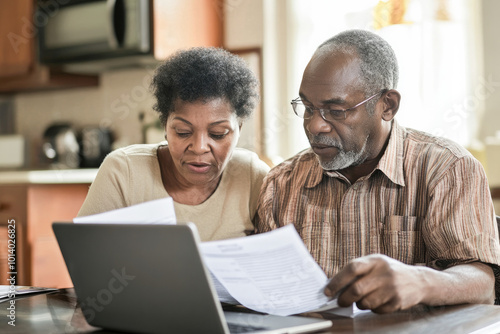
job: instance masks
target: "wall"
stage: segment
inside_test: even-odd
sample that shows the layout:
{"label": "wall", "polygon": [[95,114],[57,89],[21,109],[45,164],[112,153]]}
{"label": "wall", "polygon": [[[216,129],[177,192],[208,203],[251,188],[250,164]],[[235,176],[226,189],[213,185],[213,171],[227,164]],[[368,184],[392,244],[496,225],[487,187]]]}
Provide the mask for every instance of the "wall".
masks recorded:
{"label": "wall", "polygon": [[295,153],[296,149],[291,147],[289,139],[291,135],[290,118],[294,117],[290,109],[288,91],[287,69],[289,64],[287,37],[290,32],[287,23],[287,0],[226,0],[225,5],[225,46],[230,49],[262,48],[262,105],[263,113],[261,119],[261,128],[259,141],[262,148],[262,158],[272,164],[276,164]]}
{"label": "wall", "polygon": [[482,0],[482,17],[484,56],[484,67],[485,79],[488,84],[486,88],[490,94],[485,100],[485,112],[481,120],[479,133],[482,140],[488,136],[494,136],[496,132],[500,130],[500,40],[498,34],[500,27],[500,22],[498,19],[498,13],[500,13],[500,1],[496,0]]}
{"label": "wall", "polygon": [[[500,1],[494,0],[482,0],[482,24],[483,34],[484,56],[485,91],[487,94],[484,103],[484,113],[480,121],[479,130],[479,138],[484,142],[487,137],[494,137],[500,129],[500,40],[497,33],[500,29],[500,23],[498,19],[498,14],[500,11]],[[490,184],[500,188],[500,137],[495,142],[490,145],[486,145],[486,167]],[[500,216],[500,199],[494,200],[496,213]]]}
{"label": "wall", "polygon": [[154,102],[149,91],[152,69],[129,69],[120,71],[106,72],[101,75],[99,87],[93,88],[72,89],[43,92],[18,94],[14,98],[17,120],[17,132],[25,136],[29,148],[28,157],[28,167],[35,168],[41,167],[40,150],[44,130],[51,124],[57,122],[68,122],[79,128],[86,126],[103,126],[112,128],[117,140],[117,146],[124,146],[130,144],[142,142],[141,124],[139,117],[140,112],[144,112],[146,116],[146,122],[151,122],[156,119],[156,114],[152,109]]}
{"label": "wall", "polygon": [[226,0],[224,3],[224,12],[225,16],[224,27],[224,44],[227,49],[240,49],[262,47],[264,35],[263,28],[264,30],[264,17],[263,13],[264,7],[263,0]]}

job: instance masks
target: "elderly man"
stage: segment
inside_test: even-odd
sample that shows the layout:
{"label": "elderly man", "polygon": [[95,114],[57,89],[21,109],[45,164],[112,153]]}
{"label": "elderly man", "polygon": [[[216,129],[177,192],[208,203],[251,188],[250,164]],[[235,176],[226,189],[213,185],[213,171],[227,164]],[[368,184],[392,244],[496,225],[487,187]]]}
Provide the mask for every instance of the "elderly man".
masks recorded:
{"label": "elderly man", "polygon": [[500,294],[500,247],[491,197],[483,168],[465,149],[450,141],[398,125],[394,117],[399,109],[401,96],[397,90],[398,66],[393,50],[385,40],[367,31],[353,30],[338,34],[318,47],[304,72],[298,98],[292,101],[293,111],[304,120],[304,128],[311,147],[274,168],[268,175],[262,187],[258,211],[254,222],[257,234],[293,223],[313,257],[331,279],[325,290],[326,296],[338,296],[339,305],[346,306],[355,302],[359,308],[385,313],[409,308],[417,304],[436,305],[468,303],[493,303]]}

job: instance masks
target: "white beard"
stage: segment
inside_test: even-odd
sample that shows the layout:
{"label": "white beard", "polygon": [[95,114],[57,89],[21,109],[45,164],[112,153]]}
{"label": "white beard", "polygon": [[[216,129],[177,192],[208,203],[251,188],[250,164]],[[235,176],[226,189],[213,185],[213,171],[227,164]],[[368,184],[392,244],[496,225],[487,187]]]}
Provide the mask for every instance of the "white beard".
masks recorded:
{"label": "white beard", "polygon": [[[328,161],[321,161],[318,155],[317,158],[322,168],[325,170],[333,171],[340,170],[353,166],[359,165],[367,159],[367,155],[366,148],[369,136],[367,136],[364,143],[362,148],[358,152],[354,151],[347,151],[347,152],[343,149],[343,145],[339,142],[333,141],[329,138],[321,137],[320,138],[316,137],[316,141],[313,143],[319,143],[328,145],[332,145],[338,148],[339,152],[332,160]],[[311,144],[314,142],[310,140]]]}

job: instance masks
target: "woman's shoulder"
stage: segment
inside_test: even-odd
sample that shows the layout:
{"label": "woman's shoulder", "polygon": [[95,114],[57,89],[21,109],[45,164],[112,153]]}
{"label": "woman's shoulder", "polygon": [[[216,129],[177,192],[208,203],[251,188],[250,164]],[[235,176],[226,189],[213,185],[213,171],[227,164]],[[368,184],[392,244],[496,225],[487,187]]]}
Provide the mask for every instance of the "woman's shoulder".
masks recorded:
{"label": "woman's shoulder", "polygon": [[110,153],[109,156],[116,157],[126,157],[147,156],[152,156],[157,157],[157,151],[159,147],[167,144],[157,143],[155,144],[135,144],[120,148],[117,149]]}
{"label": "woman's shoulder", "polygon": [[223,175],[225,179],[231,180],[232,183],[242,186],[250,184],[262,183],[262,180],[269,171],[269,166],[259,158],[257,154],[251,151],[241,148],[236,148],[233,152],[231,159],[226,167]]}
{"label": "woman's shoulder", "polygon": [[134,163],[141,160],[157,160],[157,149],[163,144],[135,144],[113,150],[112,152],[108,154],[105,160],[108,163],[112,162],[117,163]]}
{"label": "woman's shoulder", "polygon": [[158,160],[157,155],[157,151],[161,144],[136,144],[116,149],[107,155],[102,164],[100,169],[110,169],[108,168],[124,170],[141,170],[147,167],[152,168],[156,165]]}
{"label": "woman's shoulder", "polygon": [[233,167],[246,167],[256,169],[263,170],[267,173],[270,168],[264,161],[262,161],[256,153],[246,149],[238,147],[234,149],[230,162]]}

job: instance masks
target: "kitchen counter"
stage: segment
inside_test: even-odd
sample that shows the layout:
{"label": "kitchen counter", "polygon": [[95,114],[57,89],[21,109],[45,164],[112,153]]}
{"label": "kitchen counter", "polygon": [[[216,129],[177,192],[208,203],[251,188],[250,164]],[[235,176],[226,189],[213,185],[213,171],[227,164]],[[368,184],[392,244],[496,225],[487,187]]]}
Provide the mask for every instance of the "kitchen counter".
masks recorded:
{"label": "kitchen counter", "polygon": [[59,169],[55,170],[38,170],[16,171],[0,171],[0,185],[3,184],[81,184],[92,183],[96,176],[98,169]]}
{"label": "kitchen counter", "polygon": [[[52,222],[58,222],[71,221],[78,213],[89,191],[89,184],[92,183],[97,173],[97,169],[5,170],[0,171],[0,245],[7,245],[8,237],[7,231],[8,225],[14,222],[15,230],[16,270],[17,268],[16,284],[24,285],[64,287],[72,284],[65,265],[52,229]],[[7,277],[7,261],[8,251],[7,247],[0,247],[0,281],[5,281]]]}

